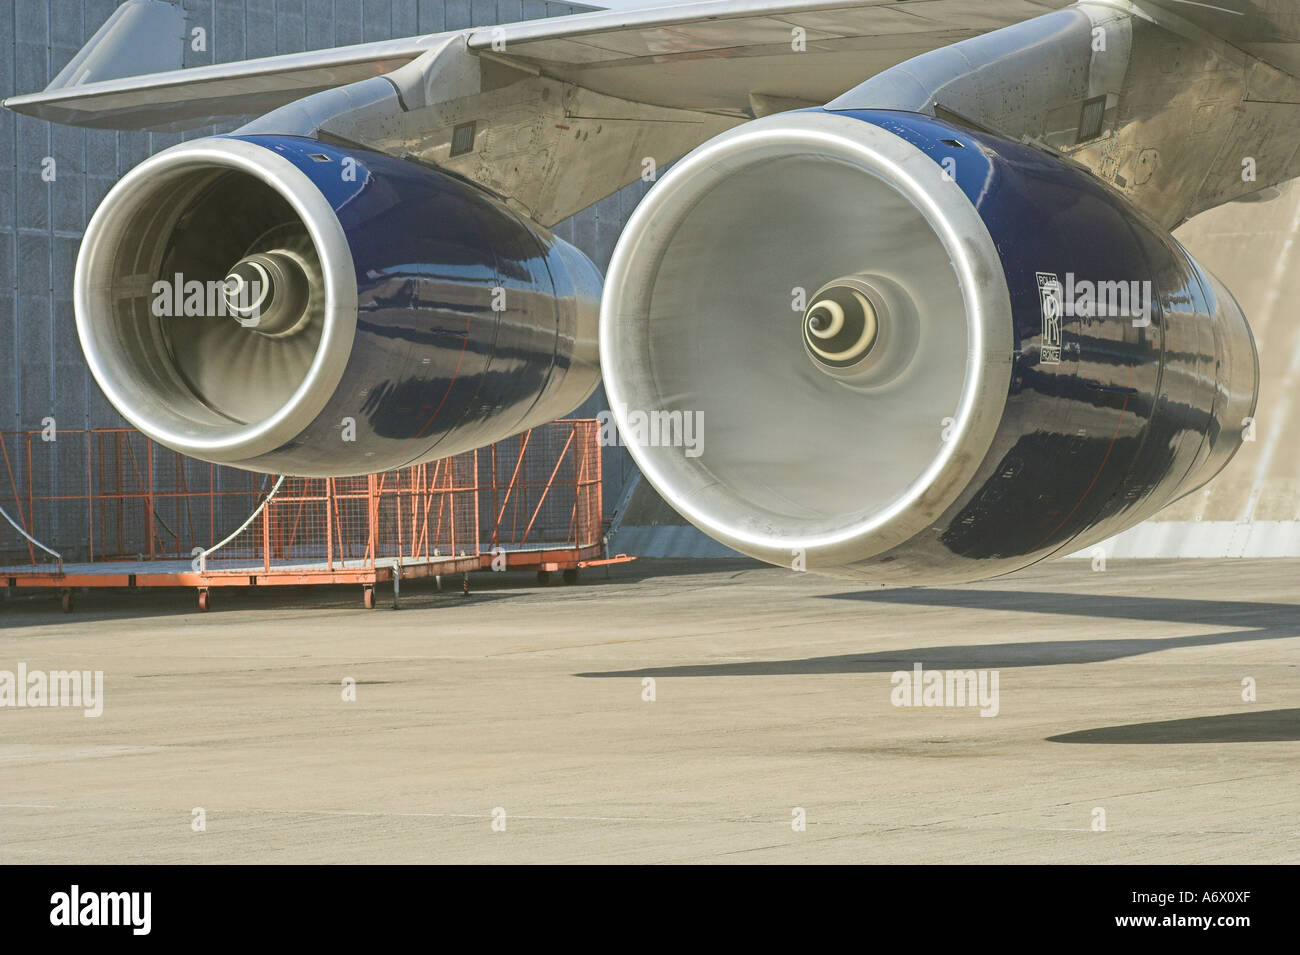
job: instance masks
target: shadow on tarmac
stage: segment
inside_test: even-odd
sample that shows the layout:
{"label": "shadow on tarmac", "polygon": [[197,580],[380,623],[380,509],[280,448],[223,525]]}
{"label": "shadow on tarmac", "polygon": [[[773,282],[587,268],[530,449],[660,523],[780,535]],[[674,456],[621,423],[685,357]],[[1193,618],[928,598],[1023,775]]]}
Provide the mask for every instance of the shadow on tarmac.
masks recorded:
{"label": "shadow on tarmac", "polygon": [[1046,741],[1060,743],[1108,744],[1154,744],[1292,742],[1300,741],[1300,708],[1245,712],[1088,729],[1048,737]]}
{"label": "shadow on tarmac", "polygon": [[1098,663],[1186,647],[1209,646],[1294,637],[1300,633],[1300,606],[1289,604],[1065,593],[928,589],[910,589],[831,594],[825,598],[973,611],[956,619],[946,614],[944,623],[948,630],[970,627],[978,612],[1040,613],[1106,619],[1195,624],[1232,628],[1215,632],[1176,637],[1022,641],[985,644],[893,648],[882,651],[783,660],[716,663],[576,674],[585,677],[697,677],[837,674],[893,672],[920,664],[927,669],[992,669]]}

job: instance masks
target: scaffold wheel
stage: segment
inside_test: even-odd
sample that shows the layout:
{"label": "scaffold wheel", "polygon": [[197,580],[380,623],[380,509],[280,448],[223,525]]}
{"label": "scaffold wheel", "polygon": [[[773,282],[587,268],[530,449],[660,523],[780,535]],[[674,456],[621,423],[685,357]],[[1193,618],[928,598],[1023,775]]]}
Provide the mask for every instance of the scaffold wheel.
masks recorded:
{"label": "scaffold wheel", "polygon": [[366,609],[374,609],[375,605],[375,592],[373,586],[368,585],[363,587],[363,602]]}
{"label": "scaffold wheel", "polygon": [[61,607],[64,613],[72,613],[75,605],[74,595],[72,590],[63,590],[60,597]]}
{"label": "scaffold wheel", "polygon": [[562,576],[563,582],[568,585],[576,584],[579,580],[580,576],[580,572],[578,568],[568,568],[563,571]]}
{"label": "scaffold wheel", "polygon": [[198,605],[201,612],[207,612],[210,607],[209,591],[205,589],[198,592]]}

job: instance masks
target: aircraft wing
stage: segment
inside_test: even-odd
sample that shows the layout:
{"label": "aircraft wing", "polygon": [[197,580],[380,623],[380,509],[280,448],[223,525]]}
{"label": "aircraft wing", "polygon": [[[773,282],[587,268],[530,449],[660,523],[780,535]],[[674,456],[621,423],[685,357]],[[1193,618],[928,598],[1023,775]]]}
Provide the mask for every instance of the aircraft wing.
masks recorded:
{"label": "aircraft wing", "polygon": [[850,3],[815,0],[710,0],[642,10],[605,11],[148,74],[53,85],[45,91],[8,98],[4,107],[62,124],[115,129],[175,131],[274,109],[315,92],[387,74],[454,36],[463,35],[469,48],[605,94],[654,105],[723,111],[749,111],[752,92],[775,107],[825,102],[871,75],[916,55],[1069,5],[1067,0],[860,0]]}

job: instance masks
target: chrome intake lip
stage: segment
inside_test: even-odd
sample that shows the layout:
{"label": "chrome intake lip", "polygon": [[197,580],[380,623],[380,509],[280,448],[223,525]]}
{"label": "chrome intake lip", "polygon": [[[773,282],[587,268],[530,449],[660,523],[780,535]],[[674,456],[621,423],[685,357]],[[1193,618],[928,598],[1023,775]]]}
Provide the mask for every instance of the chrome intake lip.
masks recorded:
{"label": "chrome intake lip", "polygon": [[[248,461],[290,443],[321,413],[336,389],[351,354],[357,320],[357,293],[353,259],[346,237],[329,202],[312,181],[291,162],[267,148],[238,139],[221,137],[182,143],[153,156],[129,172],[108,194],[88,225],[75,271],[74,302],[78,333],[92,375],[110,401],[131,424],[164,445],[195,457],[230,464]],[[321,338],[311,363],[289,400],[258,420],[241,423],[207,408],[166,361],[156,330],[151,337],[141,333],[147,320],[122,316],[116,311],[124,276],[118,271],[123,242],[145,212],[174,226],[183,209],[151,209],[149,204],[185,178],[234,170],[266,184],[283,198],[303,224],[321,262],[325,297]]]}
{"label": "chrome intake lip", "polygon": [[[647,478],[676,510],[711,536],[740,551],[782,566],[803,555],[809,570],[833,571],[872,557],[916,536],[933,524],[968,485],[985,456],[1002,419],[1010,381],[1013,335],[1010,298],[1001,261],[981,216],[957,183],[944,176],[938,164],[915,146],[881,128],[852,117],[817,111],[773,115],[717,136],[675,164],[638,206],[617,244],[607,275],[601,310],[600,346],[605,386],[617,425],[627,433],[629,409],[653,408],[681,390],[671,375],[670,357],[655,353],[652,312],[674,295],[656,284],[692,211],[732,177],[794,157],[824,157],[908,203],[937,240],[951,268],[965,323],[951,359],[964,370],[945,439],[918,473],[887,500],[845,502],[844,513],[820,521],[781,520],[750,506],[710,470],[708,448],[697,459],[628,441],[628,449]],[[756,425],[755,439],[775,443],[817,417],[818,408],[792,408],[785,419]],[[809,182],[806,191],[830,207],[835,197],[817,194],[818,183]],[[863,439],[863,432],[842,434],[845,443]],[[688,237],[683,241],[707,250],[710,244]],[[780,386],[759,381],[754,388]],[[744,358],[726,355],[732,365]],[[917,460],[931,452],[918,449]]]}

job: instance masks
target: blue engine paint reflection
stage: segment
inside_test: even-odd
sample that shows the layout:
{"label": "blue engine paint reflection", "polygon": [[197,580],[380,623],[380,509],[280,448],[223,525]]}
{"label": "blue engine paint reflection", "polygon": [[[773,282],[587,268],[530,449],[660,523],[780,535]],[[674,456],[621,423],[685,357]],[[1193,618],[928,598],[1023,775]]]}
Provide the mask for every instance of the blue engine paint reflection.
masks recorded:
{"label": "blue engine paint reflection", "polygon": [[[918,147],[950,174],[980,214],[1001,256],[1012,305],[1014,340],[1006,343],[1014,365],[1004,419],[976,480],[940,522],[938,541],[950,555],[985,564],[978,577],[1012,569],[1047,555],[1099,542],[1210,480],[1240,442],[1242,422],[1223,420],[1224,408],[1252,407],[1257,375],[1243,375],[1232,357],[1246,349],[1253,362],[1253,342],[1239,308],[1168,233],[1089,172],[1038,149],[912,112],[855,110],[835,112],[879,126]],[[1059,344],[1046,341],[1041,274],[1086,290],[1104,281],[1150,292],[1146,312],[1123,316],[1067,315],[1060,318]],[[955,577],[973,576],[958,560]],[[875,560],[889,562],[900,555],[889,551]]]}

